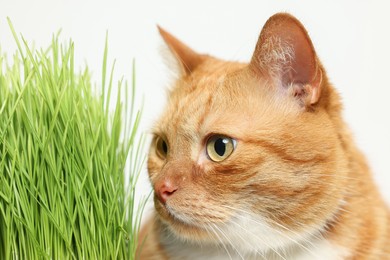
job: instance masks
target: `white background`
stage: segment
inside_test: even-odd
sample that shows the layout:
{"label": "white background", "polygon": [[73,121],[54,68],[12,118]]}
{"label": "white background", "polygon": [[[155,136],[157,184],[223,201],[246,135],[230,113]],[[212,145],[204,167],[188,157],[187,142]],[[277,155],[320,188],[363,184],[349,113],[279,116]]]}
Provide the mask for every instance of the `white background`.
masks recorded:
{"label": "white background", "polygon": [[[357,143],[367,156],[376,180],[386,199],[390,202],[390,18],[390,1],[361,1],[357,0],[343,1],[223,1],[200,0],[194,1],[167,0],[161,1],[126,1],[34,0],[0,0],[0,45],[2,50],[10,56],[17,50],[5,17],[10,17],[17,32],[21,32],[28,42],[34,42],[37,47],[48,47],[52,34],[62,28],[62,40],[67,41],[70,37],[75,43],[76,66],[80,68],[87,64],[94,74],[94,79],[100,82],[100,76],[105,35],[107,29],[109,34],[109,57],[117,61],[116,71],[117,79],[123,76],[130,81],[132,59],[136,58],[138,102],[143,97],[145,102],[142,131],[147,131],[161,111],[165,101],[165,90],[171,80],[171,74],[161,59],[159,52],[162,42],[156,30],[156,24],[159,24],[198,51],[212,54],[220,58],[244,61],[249,60],[257,40],[258,35],[264,23],[272,14],[282,11],[290,12],[300,19],[306,27],[331,80],[342,95],[345,109],[345,118],[354,132]],[[139,187],[140,193],[147,194],[150,190],[145,171]]]}

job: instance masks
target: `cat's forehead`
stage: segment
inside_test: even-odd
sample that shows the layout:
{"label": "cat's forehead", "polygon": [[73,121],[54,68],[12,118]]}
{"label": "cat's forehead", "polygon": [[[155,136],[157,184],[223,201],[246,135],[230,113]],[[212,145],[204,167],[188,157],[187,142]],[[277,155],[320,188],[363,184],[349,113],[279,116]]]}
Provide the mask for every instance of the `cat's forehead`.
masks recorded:
{"label": "cat's forehead", "polygon": [[259,79],[255,80],[248,76],[245,65],[238,63],[231,63],[212,61],[191,74],[191,77],[185,77],[179,80],[170,93],[168,105],[163,115],[157,125],[158,129],[157,132],[161,133],[172,139],[185,139],[198,141],[209,134],[218,133],[238,138],[249,131],[246,130],[257,128],[261,125],[267,126],[271,123],[277,123],[276,121],[283,116],[285,102],[281,102],[282,106],[278,108],[279,104],[267,89],[266,82]]}
{"label": "cat's forehead", "polygon": [[246,66],[246,64],[235,62],[229,62],[223,61],[210,57],[194,71],[189,75],[186,75],[179,79],[173,87],[170,98],[181,98],[186,95],[191,94],[194,90],[203,91],[214,91],[219,88],[224,84],[228,85],[234,82],[234,75],[238,75],[242,73]]}
{"label": "cat's forehead", "polygon": [[189,77],[180,78],[173,87],[169,95],[169,100],[167,108],[160,124],[170,126],[174,125],[184,127],[188,130],[189,126],[194,126],[197,124],[201,124],[216,110],[222,109],[227,110],[234,104],[231,102],[239,97],[232,98],[235,94],[233,90],[233,85],[237,83],[232,79],[232,75],[239,73],[240,66],[234,67],[230,64],[227,66],[221,63],[213,63],[208,66],[201,67]]}

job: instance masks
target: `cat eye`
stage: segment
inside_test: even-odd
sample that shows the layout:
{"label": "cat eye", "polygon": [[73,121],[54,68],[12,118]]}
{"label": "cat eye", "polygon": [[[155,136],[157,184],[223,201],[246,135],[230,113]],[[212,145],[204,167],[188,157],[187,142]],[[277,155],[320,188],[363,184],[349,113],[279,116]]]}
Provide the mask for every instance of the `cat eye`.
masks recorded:
{"label": "cat eye", "polygon": [[215,162],[220,162],[226,159],[231,155],[234,150],[236,145],[236,141],[233,139],[229,137],[221,135],[214,135],[209,138],[207,142],[206,148],[207,154],[210,159]]}
{"label": "cat eye", "polygon": [[156,151],[157,154],[160,158],[165,159],[168,153],[168,145],[166,141],[162,138],[160,137],[156,137],[155,143]]}

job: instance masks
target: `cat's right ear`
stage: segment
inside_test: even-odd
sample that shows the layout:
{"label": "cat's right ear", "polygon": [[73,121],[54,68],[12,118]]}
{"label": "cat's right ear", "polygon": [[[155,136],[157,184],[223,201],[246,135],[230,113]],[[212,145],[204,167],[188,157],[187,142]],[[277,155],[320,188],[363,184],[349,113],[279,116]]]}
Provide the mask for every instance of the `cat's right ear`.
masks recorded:
{"label": "cat's right ear", "polygon": [[285,13],[280,13],[271,17],[265,24],[258,41],[251,61],[250,66],[256,74],[265,75],[273,80],[279,88],[293,94],[296,97],[301,100],[303,104],[311,106],[317,104],[320,98],[323,73],[320,64],[309,36],[302,24],[294,17]]}
{"label": "cat's right ear", "polygon": [[181,75],[187,75],[191,74],[191,72],[195,70],[197,66],[201,64],[205,59],[205,55],[199,54],[186,45],[169,33],[159,26],[157,25],[160,34],[167,45],[170,51],[173,55],[178,65]]}

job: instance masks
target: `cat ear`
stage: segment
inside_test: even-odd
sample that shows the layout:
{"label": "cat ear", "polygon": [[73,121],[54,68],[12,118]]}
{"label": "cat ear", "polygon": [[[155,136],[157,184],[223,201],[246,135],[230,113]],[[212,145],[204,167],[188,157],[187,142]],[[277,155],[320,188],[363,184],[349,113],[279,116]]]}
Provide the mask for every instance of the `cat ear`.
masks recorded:
{"label": "cat ear", "polygon": [[321,90],[322,72],[312,43],[307,32],[301,23],[294,17],[285,13],[280,13],[273,16],[267,21],[262,30],[249,66],[257,73],[269,75],[280,87],[286,88],[307,105],[313,105],[319,101]]}
{"label": "cat ear", "polygon": [[160,34],[174,56],[179,65],[180,69],[182,73],[187,75],[192,73],[196,67],[204,61],[205,57],[204,55],[199,54],[183,43],[166,31],[159,26],[157,26]]}

